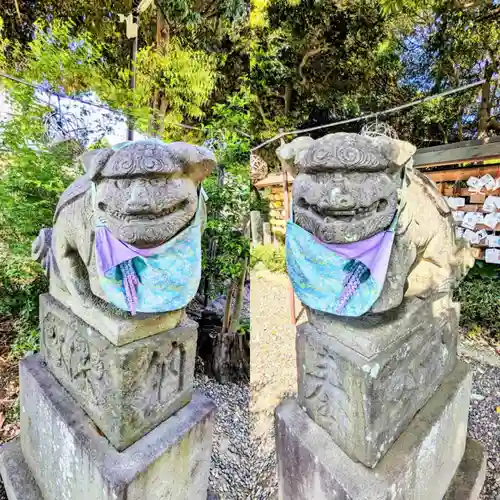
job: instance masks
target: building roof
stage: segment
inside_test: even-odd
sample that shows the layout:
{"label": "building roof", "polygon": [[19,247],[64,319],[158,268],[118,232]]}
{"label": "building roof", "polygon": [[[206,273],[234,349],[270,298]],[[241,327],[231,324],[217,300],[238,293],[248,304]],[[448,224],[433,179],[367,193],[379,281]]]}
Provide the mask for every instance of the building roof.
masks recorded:
{"label": "building roof", "polygon": [[[260,189],[276,185],[283,185],[283,181],[284,181],[282,173],[272,173],[267,176],[263,179],[254,184],[256,188]],[[289,172],[287,175],[288,184],[292,184],[294,179],[294,178]]]}

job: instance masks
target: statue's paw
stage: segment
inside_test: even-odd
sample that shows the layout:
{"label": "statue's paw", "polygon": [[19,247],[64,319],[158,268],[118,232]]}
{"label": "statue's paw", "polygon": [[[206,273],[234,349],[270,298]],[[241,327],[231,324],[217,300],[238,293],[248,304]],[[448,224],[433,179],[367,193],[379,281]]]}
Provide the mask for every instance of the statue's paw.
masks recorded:
{"label": "statue's paw", "polygon": [[81,296],[81,301],[84,308],[89,309],[103,309],[106,307],[106,303],[103,300],[96,296],[92,294],[86,294]]}
{"label": "statue's paw", "polygon": [[121,309],[110,303],[105,301],[98,297],[94,296],[92,302],[92,307],[99,309],[110,315],[115,316],[122,318],[126,318],[130,316],[130,313]]}
{"label": "statue's paw", "polygon": [[113,316],[117,316],[123,318],[131,317],[130,312],[122,310],[118,308],[112,304],[107,302],[99,297],[92,294],[81,295],[81,303],[85,309],[96,309]]}
{"label": "statue's paw", "polygon": [[127,318],[131,316],[130,312],[122,310],[111,304],[107,303],[106,304],[106,309],[108,313],[117,316],[121,318]]}

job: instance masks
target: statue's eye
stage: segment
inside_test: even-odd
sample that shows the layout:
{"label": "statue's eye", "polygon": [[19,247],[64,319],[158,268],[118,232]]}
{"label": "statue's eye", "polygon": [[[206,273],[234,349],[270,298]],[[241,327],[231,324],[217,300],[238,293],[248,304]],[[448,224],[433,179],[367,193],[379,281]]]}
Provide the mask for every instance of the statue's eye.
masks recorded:
{"label": "statue's eye", "polygon": [[158,177],[159,178],[154,178],[150,180],[150,184],[153,186],[162,186],[166,184],[166,178]]}
{"label": "statue's eye", "polygon": [[115,182],[116,187],[120,189],[125,189],[129,187],[131,183],[131,180],[129,179],[117,179]]}

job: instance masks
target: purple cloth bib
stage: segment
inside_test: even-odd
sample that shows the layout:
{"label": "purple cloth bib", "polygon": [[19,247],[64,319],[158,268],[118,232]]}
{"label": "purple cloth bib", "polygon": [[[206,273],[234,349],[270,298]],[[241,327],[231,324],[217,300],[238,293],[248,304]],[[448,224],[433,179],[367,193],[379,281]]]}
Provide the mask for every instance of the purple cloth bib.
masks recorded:
{"label": "purple cloth bib", "polygon": [[327,244],[315,237],[315,240],[323,246],[347,259],[359,261],[365,265],[370,271],[372,277],[379,283],[383,283],[386,275],[389,261],[394,240],[394,231],[384,231],[374,235],[368,239],[346,244]]}

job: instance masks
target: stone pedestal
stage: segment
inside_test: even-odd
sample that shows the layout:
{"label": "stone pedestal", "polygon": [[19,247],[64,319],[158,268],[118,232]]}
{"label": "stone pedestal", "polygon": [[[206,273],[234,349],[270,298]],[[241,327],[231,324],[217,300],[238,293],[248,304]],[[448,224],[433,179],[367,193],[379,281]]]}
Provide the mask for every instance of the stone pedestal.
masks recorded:
{"label": "stone pedestal", "polygon": [[[215,408],[210,400],[192,391],[196,345],[196,323],[186,319],[177,327],[154,335],[139,335],[139,339],[118,347],[51,296],[45,294],[40,301],[41,353],[22,360],[20,368],[21,437],[0,449],[0,472],[4,480],[9,500],[115,500],[206,499],[211,455],[212,431]],[[27,479],[20,481],[19,474]]]}
{"label": "stone pedestal", "polygon": [[453,500],[478,498],[484,479],[485,454],[481,446],[473,442],[466,442],[471,380],[467,365],[457,361],[457,354],[459,309],[448,294],[432,300],[412,299],[390,313],[353,319],[335,317],[312,310],[308,311],[309,322],[297,327],[298,402],[286,401],[276,410],[276,440],[281,500],[324,499],[367,500]]}
{"label": "stone pedestal", "polygon": [[56,299],[63,305],[74,312],[80,318],[115,345],[119,346],[169,330],[178,326],[185,316],[185,310],[179,310],[161,314],[152,314],[140,313],[133,317],[119,317],[112,314],[105,309],[84,307],[80,300],[74,298],[67,292],[63,290],[54,283],[55,279],[50,281],[50,295]]}
{"label": "stone pedestal", "polygon": [[[289,400],[282,403],[276,410],[276,437],[278,461],[279,498],[289,500],[335,499],[370,500],[442,500],[448,490],[468,492],[469,496],[457,497],[448,495],[445,499],[476,498],[484,479],[484,453],[477,443],[466,440],[468,410],[471,386],[471,377],[466,364],[460,362],[422,409],[416,415],[375,468],[370,468],[348,457],[328,433],[311,419],[295,401]],[[473,455],[473,466],[465,467]]]}
{"label": "stone pedestal", "polygon": [[438,301],[430,302],[416,301],[399,310],[397,315],[382,318],[375,324],[369,320],[342,321],[330,315],[325,327],[320,329],[308,322],[297,327],[298,402],[315,422],[326,430],[348,456],[371,467],[376,464],[431,396],[455,366],[458,340],[458,307],[446,297]]}
{"label": "stone pedestal", "polygon": [[[195,395],[189,404],[123,452],[118,452],[100,433],[93,423],[45,367],[38,354],[21,362],[21,435],[20,442],[23,454],[19,454],[19,443],[11,443],[9,447],[2,449],[0,458],[2,475],[7,478],[9,500],[24,500],[34,493],[26,491],[26,486],[34,485],[30,477],[35,479],[39,491],[32,500],[121,500],[206,499],[210,461],[213,418],[215,408],[212,402],[203,396]],[[18,467],[24,468],[29,480],[21,482],[12,477]]]}
{"label": "stone pedestal", "polygon": [[120,451],[124,449],[189,402],[191,398],[196,350],[197,324],[187,318],[176,328],[121,346],[114,345],[47,293],[40,298],[41,353],[49,369],[63,386],[76,400],[113,445]]}

